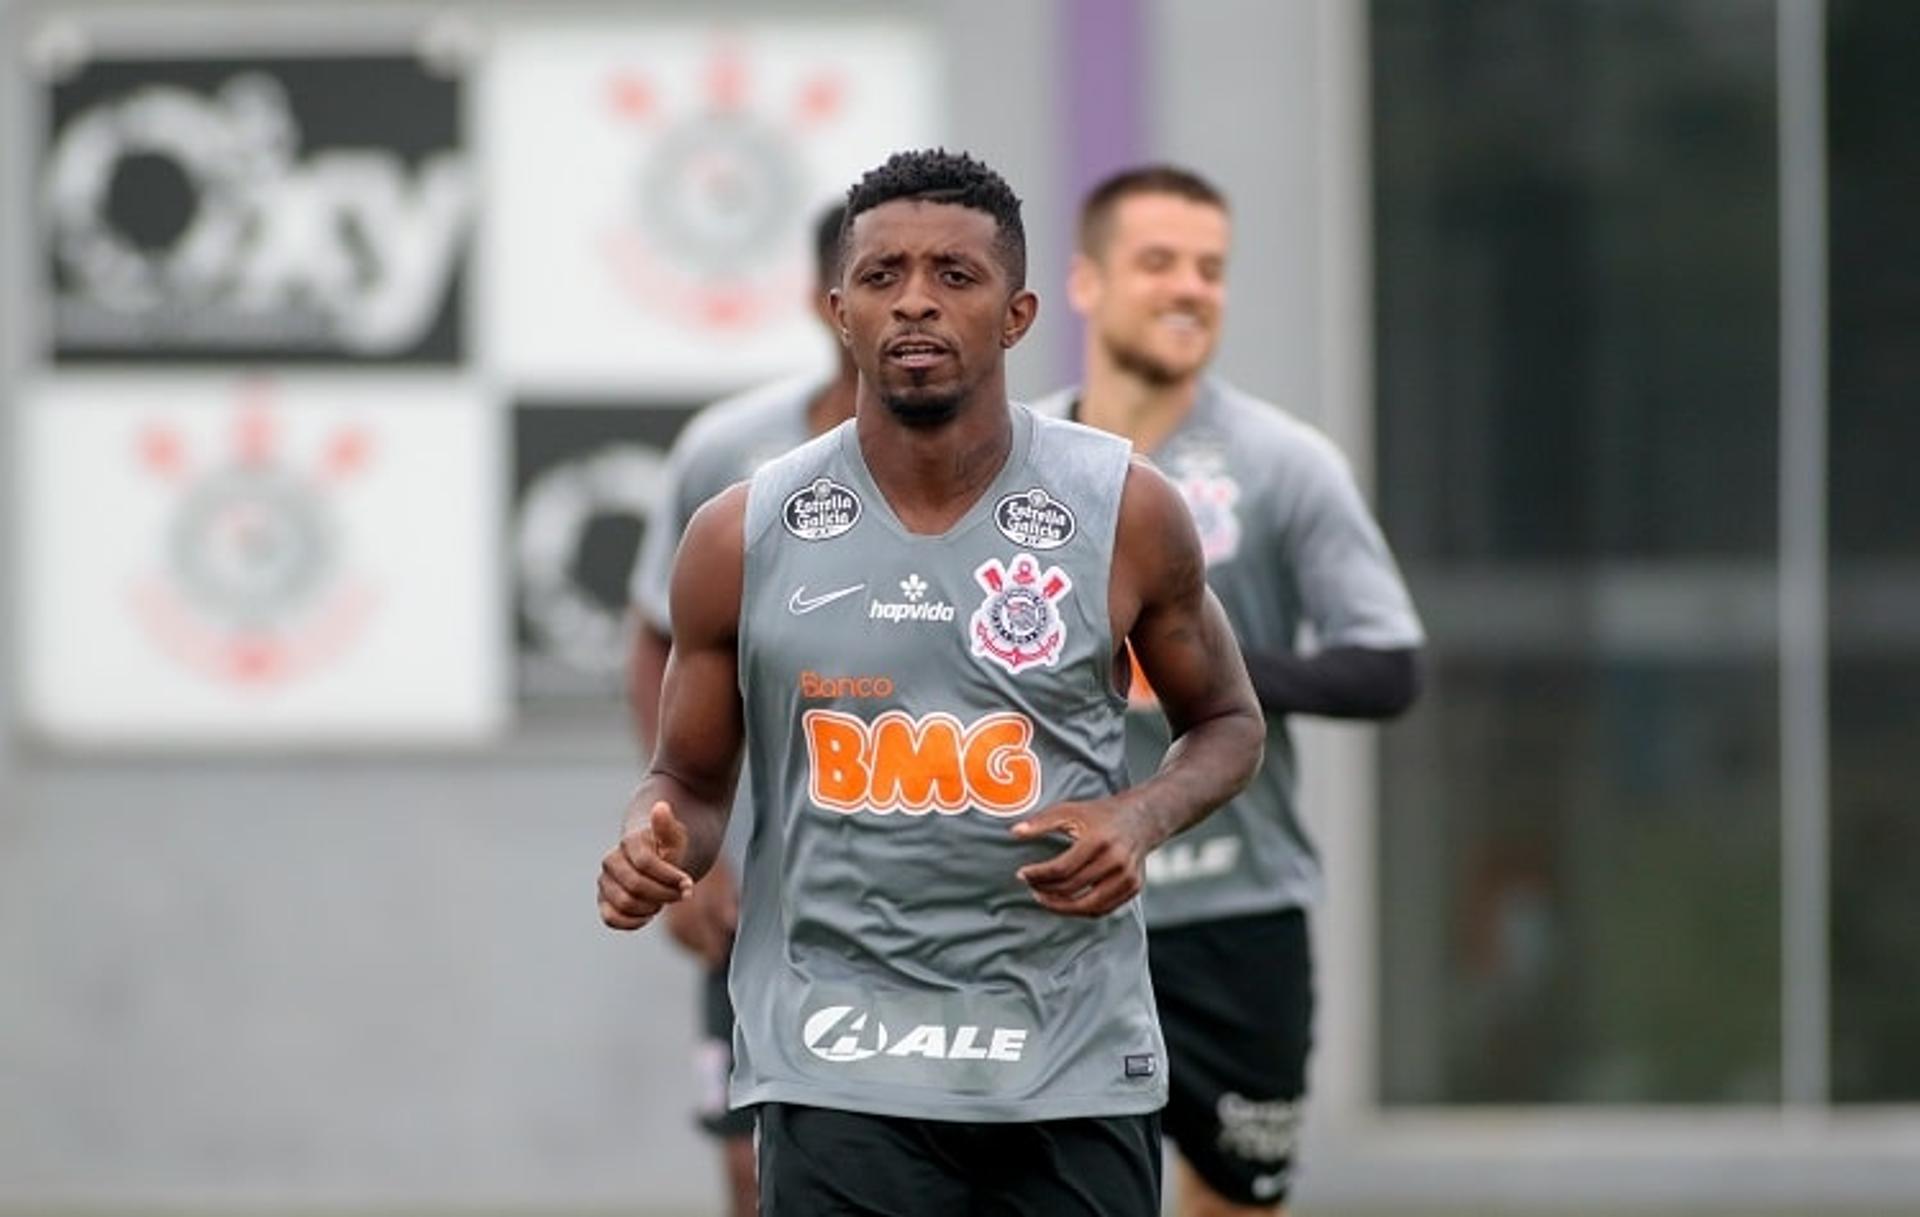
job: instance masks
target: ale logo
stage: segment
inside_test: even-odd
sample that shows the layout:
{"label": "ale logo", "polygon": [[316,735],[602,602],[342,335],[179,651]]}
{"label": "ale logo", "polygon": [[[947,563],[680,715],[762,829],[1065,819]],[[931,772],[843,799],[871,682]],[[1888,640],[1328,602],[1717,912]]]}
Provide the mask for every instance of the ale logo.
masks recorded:
{"label": "ale logo", "polygon": [[845,1005],[824,1007],[808,1018],[803,1027],[803,1041],[810,1052],[824,1060],[837,1063],[855,1062],[876,1056],[887,1047],[888,1037],[884,1024],[864,1011]]}
{"label": "ale logo", "polygon": [[807,1018],[802,1028],[802,1040],[809,1051],[820,1059],[839,1064],[859,1062],[879,1056],[949,1062],[994,1062],[1012,1065],[1022,1060],[1029,1033],[1026,1028],[967,1023],[954,1026],[936,1022],[918,1024],[897,1039],[890,1039],[886,1026],[877,1016],[851,1005],[833,1005],[822,1008]]}
{"label": "ale logo", "polygon": [[870,723],[853,714],[821,709],[802,715],[809,767],[809,797],[819,807],[844,814],[960,814],[971,808],[996,816],[1014,816],[1031,809],[1039,800],[1042,775],[1040,761],[1030,747],[1034,724],[1021,713],[995,712],[966,725],[949,713],[935,712],[917,717],[895,710],[883,712]]}

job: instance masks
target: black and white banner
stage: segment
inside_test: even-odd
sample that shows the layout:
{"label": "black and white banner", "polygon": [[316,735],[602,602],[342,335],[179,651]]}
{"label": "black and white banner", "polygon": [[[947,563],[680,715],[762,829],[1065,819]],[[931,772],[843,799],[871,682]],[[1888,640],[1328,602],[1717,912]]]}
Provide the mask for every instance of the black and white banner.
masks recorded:
{"label": "black and white banner", "polygon": [[620,696],[628,644],[626,618],[632,572],[646,529],[650,528],[672,440],[693,412],[693,403],[658,403],[648,406],[573,405],[544,402],[520,406],[515,413],[515,491],[509,551],[516,586],[519,689],[523,702],[586,698],[611,702]]}
{"label": "black and white banner", "polygon": [[296,361],[449,364],[465,354],[462,286],[474,211],[473,185],[461,138],[461,84],[413,57],[102,59],[88,61],[49,87],[48,126],[37,173],[51,356],[57,361]]}

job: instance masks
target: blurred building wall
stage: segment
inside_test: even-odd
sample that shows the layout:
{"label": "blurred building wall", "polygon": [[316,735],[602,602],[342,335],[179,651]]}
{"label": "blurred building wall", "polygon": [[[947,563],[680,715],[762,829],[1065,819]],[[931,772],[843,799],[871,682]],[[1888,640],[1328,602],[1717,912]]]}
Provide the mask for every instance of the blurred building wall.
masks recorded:
{"label": "blurred building wall", "polygon": [[[589,884],[636,771],[623,714],[607,704],[525,716],[496,743],[473,752],[408,749],[375,758],[344,749],[227,756],[137,749],[75,754],[0,732],[0,1209],[56,1203],[192,1207],[200,1203],[590,1205],[663,1213],[698,1209],[718,1196],[708,1148],[690,1125],[695,968],[659,935],[613,936],[598,926]],[[1016,394],[1040,394],[1075,373],[1079,339],[1061,290],[1070,244],[1073,168],[1102,173],[1101,151],[1184,160],[1221,180],[1242,218],[1223,372],[1325,422],[1319,394],[1322,330],[1311,302],[1318,281],[1311,9],[1238,0],[1193,11],[1172,2],[1096,5],[959,0],[921,5],[945,54],[949,144],[982,154],[1024,194],[1043,319],[1010,365]],[[1115,16],[1129,25],[1143,104],[1121,119],[1072,112],[1069,80],[1105,67],[1071,51],[1071,40]],[[39,102],[16,57],[6,65],[6,198],[33,198],[25,157]],[[38,263],[6,267],[10,368],[26,365],[19,303],[29,298]],[[0,2],[25,36],[42,16],[86,18],[94,9]],[[0,706],[17,722],[17,655],[0,654]],[[28,248],[27,216],[8,203],[10,248]],[[17,506],[7,507],[5,557],[12,563]],[[1259,139],[1221,115],[1259,116]],[[10,591],[2,610],[12,638],[20,599]],[[219,23],[237,10],[207,7],[193,19]],[[5,457],[22,429],[10,407]]]}
{"label": "blurred building wall", "polygon": [[[619,938],[599,928],[588,885],[636,772],[623,714],[604,695],[514,708],[512,728],[479,750],[411,748],[374,756],[345,748],[231,755],[61,751],[0,730],[0,1210],[39,1211],[50,1204],[191,1209],[207,1204],[600,1207],[666,1215],[713,1205],[718,1171],[690,1123],[694,968],[656,933]],[[1373,401],[1373,181],[1370,68],[1404,25],[1387,21],[1369,42],[1364,6],[1342,0],[1277,5],[1258,0],[933,0],[901,10],[925,15],[943,55],[947,143],[983,154],[1025,197],[1042,321],[1011,362],[1015,394],[1041,393],[1074,374],[1079,340],[1062,295],[1074,185],[1110,154],[1191,162],[1232,195],[1238,238],[1222,373],[1327,428],[1371,482],[1376,442],[1425,424],[1442,438],[1487,397],[1467,381],[1458,406],[1376,423]],[[1523,829],[1548,818],[1524,798],[1477,798],[1483,764],[1444,785],[1425,780],[1459,749],[1422,750],[1435,723],[1393,729],[1385,764],[1391,807],[1405,808],[1385,858],[1373,813],[1380,765],[1370,730],[1306,728],[1307,806],[1328,854],[1331,899],[1319,918],[1322,1008],[1304,1199],[1521,1207],[1574,1197],[1641,1203],[1920,1196],[1908,1108],[1830,1113],[1732,1104],[1699,1128],[1684,1108],[1545,1106],[1524,1085],[1489,1102],[1445,1088],[1427,1009],[1477,998],[1446,969],[1443,876],[1383,889],[1377,866],[1444,859],[1441,819],[1417,814],[1423,797],[1508,811]],[[9,250],[25,249],[33,88],[9,58],[0,94],[0,218]],[[40,264],[0,258],[0,333],[8,343],[0,468],[16,469],[25,335],[45,319],[20,315]],[[1123,21],[1142,104],[1118,117],[1074,112],[1092,63],[1078,44],[1101,21]],[[0,499],[0,715],[18,724],[20,492],[9,476]],[[1447,93],[1432,80],[1395,81],[1417,131]],[[1514,1066],[1528,1042],[1498,1036],[1470,1064]],[[1480,876],[1526,888],[1529,858],[1516,855]],[[1495,330],[1454,344],[1470,360],[1499,347]],[[1443,305],[1412,311],[1470,327],[1480,314]],[[1403,486],[1453,503],[1459,479]],[[1494,739],[1479,720],[1453,715],[1447,728]],[[579,4],[569,14],[631,13],[630,6]],[[1394,18],[1425,11],[1411,2],[1371,6]],[[1553,1010],[1522,995],[1520,1013],[1539,1021]],[[1378,313],[1406,341],[1391,300]],[[1532,230],[1490,223],[1502,240]],[[1409,936],[1435,950],[1399,954]],[[1412,275],[1429,265],[1395,250]]]}
{"label": "blurred building wall", "polygon": [[[49,1204],[190,1209],[206,1204],[600,1207],[643,1213],[697,1212],[718,1201],[718,1160],[692,1123],[695,967],[657,932],[621,937],[599,926],[591,885],[637,771],[623,711],[610,699],[598,709],[520,725],[481,749],[243,755],[69,754],[0,731],[0,1210],[40,1211]],[[1013,362],[1022,392],[1041,392],[1066,374],[1058,151],[1069,134],[1057,110],[1056,7],[1009,0],[919,5],[947,59],[948,144],[980,153],[1024,193],[1037,247],[1035,285],[1049,297],[1049,319]],[[10,44],[5,74],[4,211],[10,249],[25,249],[23,141],[31,92]],[[16,586],[0,602],[10,642],[0,657],[0,709],[17,724]],[[20,302],[35,271],[6,259],[8,366],[21,367]],[[10,478],[0,531],[10,565],[18,516]],[[17,383],[8,378],[5,458],[18,434]],[[218,22],[252,6],[198,7],[194,20]],[[572,15],[618,16],[633,6],[580,5]]]}

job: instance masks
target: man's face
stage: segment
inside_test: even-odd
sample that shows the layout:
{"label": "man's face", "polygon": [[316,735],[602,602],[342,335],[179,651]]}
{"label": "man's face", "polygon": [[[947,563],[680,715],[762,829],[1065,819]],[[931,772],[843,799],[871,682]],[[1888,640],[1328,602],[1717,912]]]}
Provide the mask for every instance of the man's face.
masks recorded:
{"label": "man's face", "polygon": [[1217,345],[1226,299],[1226,264],[1230,241],[1230,221],[1224,209],[1171,194],[1152,193],[1124,197],[1112,208],[1104,246],[1092,255],[1076,254],[1069,286],[1074,308],[1085,316],[1090,332],[1122,368],[1155,384],[1174,384],[1198,374],[1210,360]]}
{"label": "man's face", "polygon": [[896,417],[912,425],[935,425],[952,417],[968,394],[1001,366],[1005,350],[1017,343],[1032,323],[1038,302],[1031,292],[1014,289],[995,249],[996,221],[984,212],[958,205],[899,200],[872,208],[856,217],[849,232],[842,284],[831,293],[838,328],[864,378]]}

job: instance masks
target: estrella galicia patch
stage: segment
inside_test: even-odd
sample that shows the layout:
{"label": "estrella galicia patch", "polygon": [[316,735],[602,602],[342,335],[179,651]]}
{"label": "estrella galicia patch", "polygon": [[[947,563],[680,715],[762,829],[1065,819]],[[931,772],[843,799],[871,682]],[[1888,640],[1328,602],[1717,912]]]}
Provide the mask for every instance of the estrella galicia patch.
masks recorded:
{"label": "estrella galicia patch", "polygon": [[1006,495],[997,502],[994,512],[995,523],[1001,533],[1021,548],[1044,551],[1056,549],[1066,544],[1076,533],[1077,523],[1074,513],[1066,504],[1054,498],[1044,488],[1034,487]]}
{"label": "estrella galicia patch", "polygon": [[787,531],[803,541],[821,541],[838,537],[850,531],[858,521],[863,511],[861,500],[849,487],[824,477],[817,479],[788,496],[782,508],[782,522]]}

